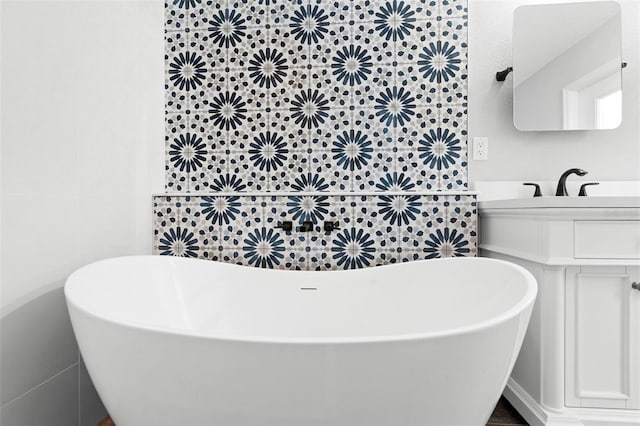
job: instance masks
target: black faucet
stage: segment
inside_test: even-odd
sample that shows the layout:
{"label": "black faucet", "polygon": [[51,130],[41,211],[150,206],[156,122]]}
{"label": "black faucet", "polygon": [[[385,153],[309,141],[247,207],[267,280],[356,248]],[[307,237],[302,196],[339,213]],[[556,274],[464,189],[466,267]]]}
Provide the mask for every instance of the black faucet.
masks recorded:
{"label": "black faucet", "polygon": [[302,232],[309,232],[313,231],[314,227],[314,223],[311,221],[303,221],[302,225],[299,227],[299,231]]}
{"label": "black faucet", "polygon": [[570,174],[575,174],[579,176],[583,176],[587,174],[587,172],[581,169],[573,168],[564,172],[559,179],[556,191],[556,196],[568,196],[566,185],[566,180]]}

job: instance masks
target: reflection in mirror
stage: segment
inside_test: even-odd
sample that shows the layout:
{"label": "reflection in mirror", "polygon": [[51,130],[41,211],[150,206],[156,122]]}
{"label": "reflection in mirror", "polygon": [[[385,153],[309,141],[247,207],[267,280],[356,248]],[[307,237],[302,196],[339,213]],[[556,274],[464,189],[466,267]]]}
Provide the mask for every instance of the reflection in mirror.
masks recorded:
{"label": "reflection in mirror", "polygon": [[618,127],[622,121],[621,52],[621,15],[619,3],[612,1],[520,6],[515,10],[513,35],[514,123],[519,130],[573,130],[610,129]]}

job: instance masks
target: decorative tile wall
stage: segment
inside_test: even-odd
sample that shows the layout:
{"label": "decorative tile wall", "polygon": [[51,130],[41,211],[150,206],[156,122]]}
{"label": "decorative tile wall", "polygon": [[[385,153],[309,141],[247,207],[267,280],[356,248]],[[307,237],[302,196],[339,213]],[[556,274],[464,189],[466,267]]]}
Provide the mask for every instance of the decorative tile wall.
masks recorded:
{"label": "decorative tile wall", "polygon": [[[382,191],[390,185],[403,190],[463,190],[467,188],[467,0],[171,0],[166,3],[166,190],[171,192],[254,191],[264,192],[297,191],[296,182],[308,174],[323,178],[329,191]],[[387,178],[396,174],[405,176],[401,183]]]}
{"label": "decorative tile wall", "polygon": [[[154,197],[154,253],[187,256],[272,268],[323,269],[354,268],[427,258],[476,255],[476,196],[464,193],[467,188],[467,0],[167,0],[165,29],[166,189],[169,194]],[[324,233],[323,221],[339,222],[340,229]],[[290,233],[277,227],[287,219],[297,227]],[[305,220],[314,224],[312,233],[296,230]]]}
{"label": "decorative tile wall", "polygon": [[[436,195],[316,196],[199,196],[154,196],[154,254],[194,257],[260,267],[283,269],[311,269],[315,270],[348,269],[430,258],[476,255],[476,201],[473,195]],[[301,232],[299,228],[303,220],[314,221],[314,229],[310,232]],[[325,233],[322,226],[325,221],[337,223],[340,229]],[[278,228],[286,220],[294,220],[294,229],[290,233]]]}

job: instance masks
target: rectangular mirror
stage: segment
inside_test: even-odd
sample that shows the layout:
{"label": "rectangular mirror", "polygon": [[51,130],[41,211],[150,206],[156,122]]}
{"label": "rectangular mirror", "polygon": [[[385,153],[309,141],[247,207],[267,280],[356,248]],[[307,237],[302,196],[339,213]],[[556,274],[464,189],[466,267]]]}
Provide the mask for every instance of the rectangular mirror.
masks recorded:
{"label": "rectangular mirror", "polygon": [[513,34],[513,78],[514,124],[520,131],[613,129],[620,125],[622,118],[622,104],[621,9],[616,1],[591,2],[519,6],[515,11]]}

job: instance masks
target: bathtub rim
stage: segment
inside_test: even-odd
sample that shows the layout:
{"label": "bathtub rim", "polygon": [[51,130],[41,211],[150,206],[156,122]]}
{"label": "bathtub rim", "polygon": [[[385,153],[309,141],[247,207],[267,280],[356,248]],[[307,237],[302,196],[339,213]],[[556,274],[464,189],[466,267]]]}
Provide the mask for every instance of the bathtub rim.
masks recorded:
{"label": "bathtub rim", "polygon": [[[520,273],[526,282],[526,291],[518,302],[500,314],[469,326],[459,327],[432,332],[416,333],[362,337],[334,337],[312,338],[299,337],[293,338],[254,336],[248,335],[235,337],[208,335],[195,331],[179,328],[152,326],[134,321],[127,322],[99,315],[92,312],[82,307],[73,300],[68,282],[79,271],[104,262],[121,259],[144,258],[161,258],[166,257],[179,262],[189,261],[206,262],[214,262],[210,260],[154,255],[133,255],[112,257],[92,262],[78,269],[69,275],[64,284],[64,292],[68,310],[72,307],[85,315],[109,324],[134,330],[163,334],[174,336],[179,335],[192,338],[231,343],[259,343],[301,345],[333,345],[402,342],[452,337],[480,332],[506,322],[520,315],[534,304],[538,293],[538,286],[537,282],[531,273],[519,265],[504,260],[482,257],[457,257],[419,260],[413,262],[437,262],[444,263],[459,262],[463,259],[491,263],[498,263],[514,269]],[[340,273],[358,271],[356,270],[342,270],[320,271],[324,273]],[[399,263],[376,266],[372,268],[384,268],[398,266]],[[253,268],[248,266],[217,262],[239,268]],[[283,273],[298,273],[303,271],[272,270]]]}

